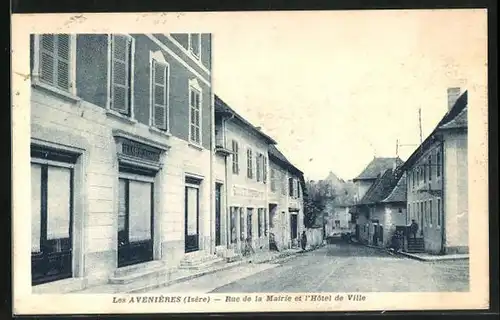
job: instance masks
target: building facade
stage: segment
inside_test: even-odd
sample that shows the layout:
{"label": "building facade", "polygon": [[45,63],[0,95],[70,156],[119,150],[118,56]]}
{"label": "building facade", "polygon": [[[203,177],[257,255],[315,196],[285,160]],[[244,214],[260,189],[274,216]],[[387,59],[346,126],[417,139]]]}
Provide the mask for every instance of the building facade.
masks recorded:
{"label": "building facade", "polygon": [[[363,204],[363,200],[369,189],[373,188],[376,181],[388,170],[394,171],[404,163],[399,157],[374,157],[373,159],[357,177],[353,179],[355,193],[354,198],[354,205],[348,209],[351,215],[351,223],[355,225],[354,230],[356,239],[361,242],[366,242],[373,237],[374,231],[370,232],[370,225],[372,224],[369,217],[369,212],[374,210],[376,208],[368,209],[370,208]],[[377,201],[381,201],[383,199],[377,199]]]}
{"label": "building facade", "polygon": [[144,269],[176,267],[195,256],[211,255],[214,250],[212,216],[215,204],[214,159],[212,155],[213,123],[211,72],[211,34],[38,34],[31,36],[31,135],[32,281],[34,292],[62,292],[133,277]]}
{"label": "building facade", "polygon": [[407,189],[408,199],[407,208],[408,212],[407,223],[415,220],[420,227],[417,236],[423,239],[424,251],[435,254],[456,253],[468,253],[468,179],[467,150],[467,92],[461,93],[460,88],[451,88],[448,92],[449,109],[433,131],[415,151],[403,165],[408,177]]}
{"label": "building facade", "polygon": [[269,225],[271,236],[276,244],[278,249],[281,250],[298,246],[301,233],[305,231],[304,220],[304,198],[303,191],[305,187],[305,182],[302,171],[295,167],[274,145],[269,145],[270,174],[270,178],[268,202],[269,214]]}
{"label": "building facade", "polygon": [[220,254],[227,255],[240,254],[250,246],[256,252],[269,249],[269,216],[268,207],[269,173],[268,147],[277,143],[273,139],[262,132],[260,128],[254,126],[238,114],[219,97],[215,96],[216,145],[220,153],[227,153],[224,171],[226,175],[227,194],[226,211],[222,220],[222,227],[226,245],[221,248]]}

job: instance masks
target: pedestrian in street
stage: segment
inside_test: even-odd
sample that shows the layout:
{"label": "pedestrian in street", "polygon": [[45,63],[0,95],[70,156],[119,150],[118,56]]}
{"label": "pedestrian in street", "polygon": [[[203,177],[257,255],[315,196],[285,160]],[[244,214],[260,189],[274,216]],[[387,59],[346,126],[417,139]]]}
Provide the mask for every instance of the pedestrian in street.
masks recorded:
{"label": "pedestrian in street", "polygon": [[412,218],[412,222],[410,226],[410,234],[413,235],[413,239],[416,239],[416,235],[418,231],[419,227],[415,220],[413,219]]}
{"label": "pedestrian in street", "polygon": [[307,238],[306,233],[304,230],[301,237],[301,244],[302,250],[305,250],[306,248],[307,242]]}

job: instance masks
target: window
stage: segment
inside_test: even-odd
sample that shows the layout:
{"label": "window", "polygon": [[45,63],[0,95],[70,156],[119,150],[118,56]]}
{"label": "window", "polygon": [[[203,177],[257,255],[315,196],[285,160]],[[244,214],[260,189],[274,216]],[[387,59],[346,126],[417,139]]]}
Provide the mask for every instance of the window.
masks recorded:
{"label": "window", "polygon": [[73,182],[73,167],[67,164],[54,165],[31,163],[31,227],[32,281],[34,285],[71,277],[72,273],[72,234]]}
{"label": "window", "polygon": [[424,203],[422,202],[420,202],[420,216],[419,216],[421,220],[420,224],[423,226],[424,214]]}
{"label": "window", "polygon": [[253,235],[253,229],[252,231],[253,223],[253,208],[247,208],[247,232],[248,238],[250,238],[251,239]]}
{"label": "window", "polygon": [[233,140],[232,141],[232,152],[233,150],[232,159],[232,170],[233,174],[239,174],[239,146],[237,141]]}
{"label": "window", "polygon": [[271,187],[270,185],[271,191],[275,192],[276,190],[276,172],[275,168],[271,168],[270,175],[271,175],[270,179]]}
{"label": "window", "polygon": [[259,238],[262,237],[263,233],[264,226],[263,225],[263,210],[262,208],[258,208],[258,236]]}
{"label": "window", "polygon": [[289,196],[292,197],[294,196],[294,182],[292,177],[290,177],[289,179],[288,177],[289,189]]}
{"label": "window", "polygon": [[151,77],[150,81],[151,95],[151,108],[150,112],[152,120],[150,124],[159,129],[169,131],[169,67],[164,59],[162,54],[159,52],[155,55],[160,57],[151,56]]}
{"label": "window", "polygon": [[253,178],[253,171],[252,154],[252,149],[248,148],[247,151],[247,177],[251,179]]}
{"label": "window", "polygon": [[412,171],[412,187],[415,187],[416,174],[416,170],[414,168]]}
{"label": "window", "polygon": [[432,159],[430,155],[428,157],[428,168],[429,172],[428,174],[429,182],[433,181],[432,180],[432,171],[433,173],[432,166]]}
{"label": "window", "polygon": [[263,220],[264,227],[263,225],[264,232],[264,236],[267,236],[268,232],[268,224],[267,219],[268,221],[268,216],[267,209],[263,208],[262,211],[263,209],[264,222]]}
{"label": "window", "polygon": [[234,207],[232,207],[230,208],[231,216],[230,225],[231,243],[236,243],[237,241],[237,231],[236,227],[238,216],[237,218],[238,210],[238,209]]}
{"label": "window", "polygon": [[112,35],[110,44],[111,54],[111,60],[110,64],[111,68],[110,107],[113,110],[128,116],[132,116],[132,93],[133,57],[133,38],[126,35]]}
{"label": "window", "polygon": [[441,152],[438,151],[436,155],[436,177],[440,177],[441,173]]}
{"label": "window", "polygon": [[256,179],[258,182],[261,181],[262,169],[262,154],[258,153],[256,156]]}
{"label": "window", "polygon": [[71,70],[72,64],[72,56],[74,53],[71,48],[73,44],[74,40],[69,34],[60,34],[56,35],[50,34],[40,35],[35,41],[38,41],[37,45],[39,49],[37,56],[38,60],[38,72],[40,81],[62,90],[67,91],[74,87],[73,78]]}
{"label": "window", "polygon": [[300,181],[298,180],[296,180],[296,198],[300,198]]}
{"label": "window", "polygon": [[192,33],[194,34],[189,34],[189,49],[190,53],[194,55],[195,57],[199,59],[200,57],[201,39],[201,35],[197,33]]}
{"label": "window", "polygon": [[267,172],[268,168],[267,167],[267,159],[264,155],[262,158],[263,158],[263,183],[267,183]]}
{"label": "window", "polygon": [[422,163],[423,171],[423,180],[425,184],[427,181],[427,165],[424,163]]}
{"label": "window", "polygon": [[441,200],[439,197],[437,200],[437,226],[440,227],[441,225]]}
{"label": "window", "polygon": [[433,210],[432,206],[433,204],[432,200],[429,200],[429,214],[430,224],[432,227],[433,221],[433,211],[432,208]]}
{"label": "window", "polygon": [[189,113],[190,121],[190,128],[189,132],[190,136],[190,141],[196,144],[201,144],[201,89],[198,85],[195,79],[194,84],[190,84],[189,91],[189,103],[190,115]]}
{"label": "window", "polygon": [[282,195],[286,195],[287,193],[287,176],[285,172],[282,172],[282,180],[281,178],[282,186]]}

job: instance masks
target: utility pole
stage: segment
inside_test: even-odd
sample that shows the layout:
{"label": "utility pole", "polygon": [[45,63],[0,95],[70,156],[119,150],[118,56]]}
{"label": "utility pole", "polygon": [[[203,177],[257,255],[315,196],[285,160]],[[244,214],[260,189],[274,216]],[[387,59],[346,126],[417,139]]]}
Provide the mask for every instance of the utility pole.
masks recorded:
{"label": "utility pole", "polygon": [[419,114],[418,112],[419,120],[419,125],[420,139],[420,143],[421,145],[423,141],[422,134],[422,128],[421,113],[421,108],[419,108]]}
{"label": "utility pole", "polygon": [[398,149],[399,145],[399,141],[397,138],[396,143],[396,157],[398,157]]}

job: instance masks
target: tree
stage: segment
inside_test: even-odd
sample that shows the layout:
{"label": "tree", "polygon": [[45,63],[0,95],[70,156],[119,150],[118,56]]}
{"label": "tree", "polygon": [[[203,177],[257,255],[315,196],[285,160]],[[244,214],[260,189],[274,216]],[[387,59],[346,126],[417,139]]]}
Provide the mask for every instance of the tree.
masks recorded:
{"label": "tree", "polygon": [[[304,194],[304,225],[308,228],[314,227],[318,217],[324,216],[326,202],[334,198],[334,191],[331,185],[327,182],[321,180],[317,182],[313,181],[308,181],[306,184],[306,190],[307,190]],[[323,226],[324,229],[324,222],[322,222]]]}

